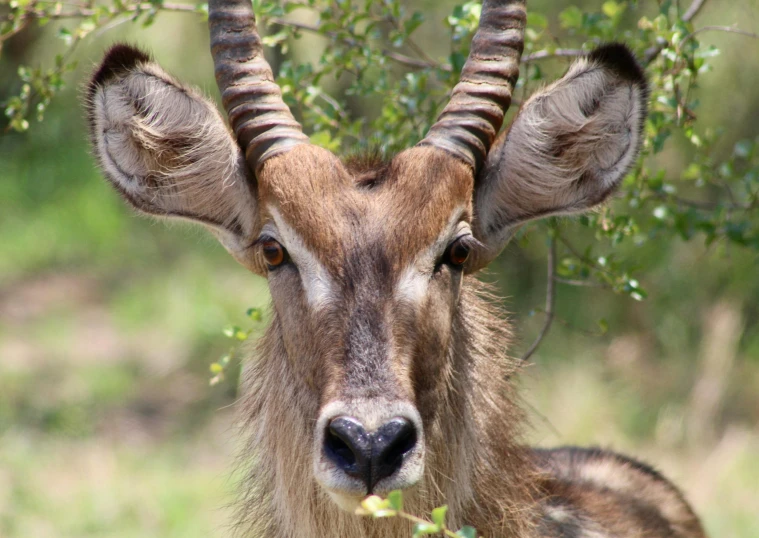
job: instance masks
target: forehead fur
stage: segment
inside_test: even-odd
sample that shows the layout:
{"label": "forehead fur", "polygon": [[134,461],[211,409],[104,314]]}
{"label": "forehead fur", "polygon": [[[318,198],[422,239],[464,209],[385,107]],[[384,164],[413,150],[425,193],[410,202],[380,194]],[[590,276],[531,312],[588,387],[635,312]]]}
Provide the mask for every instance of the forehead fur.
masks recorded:
{"label": "forehead fur", "polygon": [[347,257],[358,255],[370,248],[381,248],[391,267],[397,269],[405,266],[414,255],[434,241],[449,221],[455,209],[464,208],[464,219],[471,215],[472,172],[468,166],[438,149],[430,147],[413,148],[400,153],[388,163],[377,163],[374,168],[346,166],[330,152],[315,146],[303,145],[267,161],[258,173],[259,194],[266,221],[266,207],[275,207],[287,222],[301,237],[306,245],[335,274],[340,274]]}

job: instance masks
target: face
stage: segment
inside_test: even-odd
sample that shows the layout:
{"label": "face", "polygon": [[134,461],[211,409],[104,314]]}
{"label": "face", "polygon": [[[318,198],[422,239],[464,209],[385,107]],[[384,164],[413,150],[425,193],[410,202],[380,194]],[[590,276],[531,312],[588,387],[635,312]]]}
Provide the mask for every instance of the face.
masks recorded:
{"label": "face", "polygon": [[[465,79],[439,120],[421,144],[396,156],[388,165],[365,169],[343,165],[333,154],[309,144],[272,85],[251,82],[268,70],[260,55],[223,41],[251,23],[243,1],[231,16],[209,17],[213,24],[233,24],[231,28],[212,28],[212,40],[218,45],[217,67],[236,140],[211,102],[166,74],[143,53],[124,44],[112,47],[87,88],[87,106],[94,151],[109,181],[135,209],[151,215],[192,219],[207,226],[237,260],[254,272],[268,277],[276,318],[272,325],[281,345],[274,357],[299,381],[298,390],[314,410],[308,424],[313,436],[312,458],[315,477],[340,505],[351,509],[363,495],[410,487],[420,479],[444,389],[458,371],[449,364],[464,272],[473,272],[499,253],[518,224],[536,217],[582,211],[604,200],[622,180],[638,152],[647,100],[646,81],[632,54],[622,45],[607,45],[575,63],[566,76],[527,101],[509,128],[490,144],[500,125],[505,86],[491,87]],[[498,62],[507,81],[515,77],[513,53],[510,61]],[[476,64],[489,49],[487,36],[473,41],[484,50],[473,56]],[[484,158],[474,191],[472,166]],[[256,43],[255,31],[248,29],[248,44]],[[517,26],[523,24],[519,9],[513,12]],[[472,223],[480,243],[473,240]]]}
{"label": "face", "polygon": [[314,420],[313,466],[316,478],[340,505],[350,508],[365,495],[409,487],[420,479],[424,466],[425,425],[435,418],[437,400],[464,272],[470,252],[477,246],[470,229],[472,174],[466,166],[432,149],[416,148],[400,154],[388,165],[367,173],[353,173],[328,152],[312,147],[295,148],[284,160],[272,159],[259,174],[259,195],[262,220],[256,247],[268,276],[274,309],[281,325],[283,343],[293,370],[317,399],[319,411]]}

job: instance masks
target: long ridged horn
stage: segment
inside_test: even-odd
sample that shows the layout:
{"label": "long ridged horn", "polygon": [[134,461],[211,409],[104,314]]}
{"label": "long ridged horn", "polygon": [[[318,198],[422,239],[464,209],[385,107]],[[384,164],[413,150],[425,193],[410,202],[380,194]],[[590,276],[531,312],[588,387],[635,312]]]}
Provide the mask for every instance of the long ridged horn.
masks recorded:
{"label": "long ridged horn", "polygon": [[464,65],[460,79],[454,88],[449,102],[420,145],[439,147],[470,164],[476,172],[480,169],[495,138],[502,125],[504,116],[510,105],[513,89],[519,74],[519,64],[524,45],[524,34],[526,19],[525,0],[484,0],[478,29],[472,41],[469,57]]}
{"label": "long ridged horn", "polygon": [[296,121],[282,98],[281,90],[275,82],[271,68],[265,59],[250,0],[209,0],[209,22],[211,51],[215,67],[216,80],[222,96],[222,101],[239,144],[244,148],[247,161],[252,170],[256,171],[265,160],[290,149],[296,145],[308,142],[308,137],[303,134],[300,124]]}

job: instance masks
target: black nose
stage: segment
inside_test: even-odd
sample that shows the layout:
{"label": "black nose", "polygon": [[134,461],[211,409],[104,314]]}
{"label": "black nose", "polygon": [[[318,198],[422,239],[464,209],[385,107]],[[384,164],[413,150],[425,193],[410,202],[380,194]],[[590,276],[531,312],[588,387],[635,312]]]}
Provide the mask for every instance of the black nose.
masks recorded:
{"label": "black nose", "polygon": [[384,424],[373,432],[367,432],[360,422],[351,417],[337,417],[329,423],[325,437],[324,448],[326,456],[339,468],[348,475],[363,481],[367,487],[367,493],[371,493],[374,487],[380,480],[393,474],[402,466],[404,455],[413,449],[417,441],[416,429],[409,420],[402,418],[395,418]]}

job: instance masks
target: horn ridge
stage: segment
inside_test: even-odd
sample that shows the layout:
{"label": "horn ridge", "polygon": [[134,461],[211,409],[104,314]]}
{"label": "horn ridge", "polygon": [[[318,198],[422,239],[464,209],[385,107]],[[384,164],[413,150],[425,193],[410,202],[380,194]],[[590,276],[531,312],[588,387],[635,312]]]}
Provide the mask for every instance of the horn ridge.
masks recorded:
{"label": "horn ridge", "polygon": [[271,68],[264,58],[262,42],[258,33],[250,0],[209,0],[209,24],[212,56],[214,61],[216,81],[222,96],[222,101],[239,144],[244,149],[247,161],[252,170],[256,171],[266,159],[288,150],[297,145],[308,142],[308,138],[283,100],[281,90],[275,82]]}
{"label": "horn ridge", "polygon": [[524,35],[526,20],[525,0],[484,0],[478,29],[473,38],[469,56],[462,70],[460,80],[453,89],[450,100],[419,146],[435,146],[466,162],[477,172],[484,162],[488,152],[502,125],[504,116],[510,105],[513,89],[519,76],[519,64],[524,45]]}

